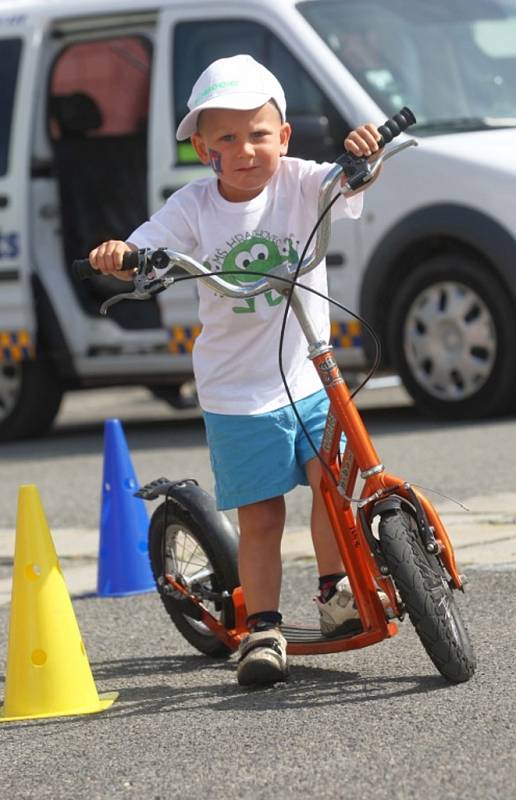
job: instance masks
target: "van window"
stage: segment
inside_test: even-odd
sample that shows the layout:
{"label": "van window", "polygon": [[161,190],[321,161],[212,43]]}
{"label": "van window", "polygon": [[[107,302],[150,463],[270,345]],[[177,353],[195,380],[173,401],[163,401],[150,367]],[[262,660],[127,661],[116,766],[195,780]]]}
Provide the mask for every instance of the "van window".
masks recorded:
{"label": "van window", "polygon": [[[323,160],[333,158],[342,151],[342,142],[349,128],[328,99],[288,49],[271,31],[253,20],[221,20],[211,20],[180,23],[174,29],[173,67],[174,102],[176,126],[188,111],[187,102],[193,85],[203,70],[214,60],[242,53],[247,53],[269,68],[282,84],[287,99],[287,115],[293,127],[293,135],[288,154]],[[182,164],[195,161],[196,156],[189,142],[178,146],[178,162]]]}
{"label": "van window", "polygon": [[0,39],[0,46],[0,162],[0,176],[6,174],[8,167],[9,146],[11,136],[12,118],[17,76],[22,44],[20,39]]}
{"label": "van window", "polygon": [[418,121],[418,133],[512,126],[516,126],[516,0],[431,0],[418,0],[408,3],[404,0],[349,0],[345,4],[339,0],[310,0],[298,4],[298,9],[386,114],[390,115],[404,105],[410,106]]}
{"label": "van window", "polygon": [[[66,134],[66,127],[80,125],[79,112],[84,110],[84,129],[80,132],[95,137],[125,135],[145,130],[148,117],[151,51],[146,41],[138,37],[121,37],[75,44],[66,48],[58,59],[52,74],[50,113],[51,134],[54,139]],[[91,111],[87,119],[86,103]]]}

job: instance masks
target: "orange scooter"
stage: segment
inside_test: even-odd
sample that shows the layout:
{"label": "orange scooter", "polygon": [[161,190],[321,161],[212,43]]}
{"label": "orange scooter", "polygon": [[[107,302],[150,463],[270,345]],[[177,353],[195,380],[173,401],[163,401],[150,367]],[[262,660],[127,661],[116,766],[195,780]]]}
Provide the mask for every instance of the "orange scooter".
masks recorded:
{"label": "orange scooter", "polygon": [[[303,307],[301,276],[317,266],[326,253],[330,232],[330,215],[326,213],[334,198],[335,185],[346,175],[345,191],[360,188],[376,176],[382,162],[417,142],[409,140],[383,151],[373,164],[345,153],[331,168],[322,185],[319,201],[319,221],[313,253],[305,258],[306,248],[296,268],[286,263],[244,287],[229,283],[186,255],[163,249],[126,254],[124,268],[135,270],[135,291],[110,298],[101,308],[102,313],[121,298],[145,299],[183,279],[198,277],[218,293],[235,298],[251,298],[272,288],[284,294],[298,319],[308,343],[309,356],[331,401],[319,455],[322,466],[322,491],[335,536],[355,598],[362,630],[333,638],[324,638],[317,627],[281,626],[288,644],[287,653],[294,655],[322,654],[365,647],[397,634],[397,621],[407,613],[426,651],[439,672],[451,682],[466,682],[474,673],[477,661],[456,601],[456,590],[463,590],[464,579],[458,572],[453,549],[443,524],[429,500],[411,484],[385,471],[328,344],[320,341]],[[193,479],[173,480],[161,478],[142,487],[136,494],[147,500],[164,499],[152,516],[149,532],[149,549],[152,568],[163,604],[178,630],[196,649],[211,656],[226,657],[236,650],[247,631],[245,604],[237,569],[238,535],[226,515],[216,509],[214,501]],[[406,107],[379,128],[385,144],[416,120]],[[97,273],[85,259],[73,264],[76,276],[83,279]],[[377,594],[379,588],[390,598],[390,609],[386,612]],[[347,438],[343,454],[340,450],[341,433]],[[359,478],[363,481],[359,497],[354,496]],[[183,268],[189,275],[178,278],[177,267]]]}

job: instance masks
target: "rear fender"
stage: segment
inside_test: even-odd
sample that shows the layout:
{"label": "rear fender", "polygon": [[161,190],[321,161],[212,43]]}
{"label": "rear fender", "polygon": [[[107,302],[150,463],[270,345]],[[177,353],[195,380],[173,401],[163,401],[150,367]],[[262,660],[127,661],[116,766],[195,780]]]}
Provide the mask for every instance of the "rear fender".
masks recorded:
{"label": "rear fender", "polygon": [[141,488],[134,495],[147,500],[153,500],[162,495],[170,502],[178,506],[189,513],[204,530],[209,530],[217,527],[225,536],[233,552],[237,560],[239,539],[234,527],[227,516],[216,508],[215,500],[210,494],[200,487],[195,479],[184,479],[172,481],[163,477],[150,482]]}

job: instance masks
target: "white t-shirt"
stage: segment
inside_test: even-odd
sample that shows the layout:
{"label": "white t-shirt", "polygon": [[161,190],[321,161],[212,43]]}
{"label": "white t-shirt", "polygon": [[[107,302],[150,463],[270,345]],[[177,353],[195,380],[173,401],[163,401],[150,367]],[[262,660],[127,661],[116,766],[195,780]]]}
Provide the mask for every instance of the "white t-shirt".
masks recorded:
{"label": "white t-shirt", "polygon": [[[287,259],[295,265],[316,221],[319,188],[331,165],[283,156],[274,177],[258,196],[247,202],[229,202],[219,194],[216,176],[194,181],[172,195],[163,207],[129,236],[127,240],[142,248],[166,247],[187,254],[217,271],[242,270],[242,279],[228,274],[227,280],[246,282],[245,268],[263,273]],[[286,299],[273,290],[246,301],[222,297],[198,280],[200,303],[198,313],[203,328],[194,345],[193,364],[200,405],[205,411],[224,414],[257,414],[277,409],[290,403],[279,372],[278,350]],[[319,390],[321,384],[313,365],[307,357],[307,343],[296,318],[290,308],[284,337],[283,367],[293,400],[299,400]],[[329,341],[330,327],[328,303],[310,292],[304,292],[303,301],[321,340]],[[334,216],[359,218],[362,208],[362,193],[349,198],[340,198],[334,206]],[[327,293],[326,267],[323,260],[317,267],[299,280],[323,294]],[[247,281],[256,281],[257,275],[248,276]]]}

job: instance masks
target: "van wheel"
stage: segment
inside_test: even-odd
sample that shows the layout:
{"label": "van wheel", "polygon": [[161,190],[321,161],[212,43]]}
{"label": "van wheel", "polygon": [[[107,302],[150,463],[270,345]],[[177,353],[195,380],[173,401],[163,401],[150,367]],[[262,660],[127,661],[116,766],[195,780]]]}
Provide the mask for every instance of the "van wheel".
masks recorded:
{"label": "van wheel", "polygon": [[62,397],[62,392],[55,378],[52,366],[47,362],[37,360],[11,364],[0,364],[0,442],[10,441],[42,434],[50,427],[58,412]]}
{"label": "van wheel", "polygon": [[516,361],[513,355],[513,348],[516,337],[516,314],[507,292],[486,264],[479,260],[459,253],[435,256],[418,266],[405,278],[393,305],[387,343],[393,365],[419,408],[430,415],[451,419],[484,417],[505,412],[512,406],[516,384]]}
{"label": "van wheel", "polygon": [[189,381],[179,385],[151,385],[149,388],[154,396],[158,399],[168,403],[172,408],[181,410],[186,409],[193,409],[198,407],[198,401],[194,383]]}

